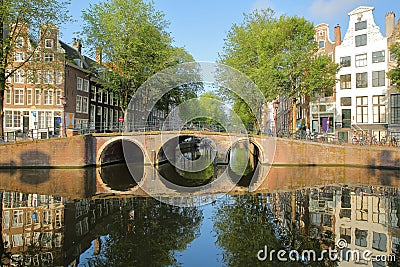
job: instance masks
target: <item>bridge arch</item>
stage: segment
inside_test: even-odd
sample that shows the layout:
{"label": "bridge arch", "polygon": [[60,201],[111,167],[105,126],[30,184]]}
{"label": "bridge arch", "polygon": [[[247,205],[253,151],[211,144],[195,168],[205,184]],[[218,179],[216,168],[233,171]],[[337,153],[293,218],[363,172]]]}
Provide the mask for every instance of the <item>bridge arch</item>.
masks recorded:
{"label": "bridge arch", "polygon": [[[138,148],[139,148],[142,154],[144,160],[147,155],[143,146],[140,142],[133,138],[129,138],[122,136],[118,136],[107,141],[99,148],[97,152],[96,165],[101,166],[107,164],[117,163],[117,161],[122,161],[122,160],[126,161],[124,153],[123,146],[130,143],[134,144]],[[113,160],[112,156],[115,156],[115,160]],[[122,142],[130,142],[124,144]],[[107,152],[109,155],[107,158]]]}

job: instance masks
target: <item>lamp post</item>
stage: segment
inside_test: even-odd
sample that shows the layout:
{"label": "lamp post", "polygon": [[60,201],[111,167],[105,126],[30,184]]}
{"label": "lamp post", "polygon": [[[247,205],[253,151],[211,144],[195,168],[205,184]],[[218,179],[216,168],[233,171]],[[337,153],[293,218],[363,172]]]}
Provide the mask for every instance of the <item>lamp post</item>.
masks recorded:
{"label": "lamp post", "polygon": [[67,102],[67,98],[64,94],[60,99],[62,101],[63,109],[63,136],[66,137],[67,137],[66,132],[66,114],[65,110]]}
{"label": "lamp post", "polygon": [[277,99],[273,101],[274,115],[274,120],[275,132],[275,136],[277,136],[277,114],[279,106],[279,99]]}

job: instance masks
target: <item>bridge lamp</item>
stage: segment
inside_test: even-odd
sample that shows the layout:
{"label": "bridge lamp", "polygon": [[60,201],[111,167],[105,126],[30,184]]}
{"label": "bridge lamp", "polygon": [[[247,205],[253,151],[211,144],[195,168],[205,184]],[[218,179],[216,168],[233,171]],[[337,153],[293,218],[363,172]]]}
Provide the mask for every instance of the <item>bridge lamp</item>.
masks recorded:
{"label": "bridge lamp", "polygon": [[275,136],[277,133],[277,114],[280,102],[279,103],[279,99],[277,99],[273,101],[274,115]]}
{"label": "bridge lamp", "polygon": [[65,110],[67,103],[67,98],[64,94],[62,97],[60,97],[61,102],[63,106],[63,134],[65,138],[66,136],[66,110]]}

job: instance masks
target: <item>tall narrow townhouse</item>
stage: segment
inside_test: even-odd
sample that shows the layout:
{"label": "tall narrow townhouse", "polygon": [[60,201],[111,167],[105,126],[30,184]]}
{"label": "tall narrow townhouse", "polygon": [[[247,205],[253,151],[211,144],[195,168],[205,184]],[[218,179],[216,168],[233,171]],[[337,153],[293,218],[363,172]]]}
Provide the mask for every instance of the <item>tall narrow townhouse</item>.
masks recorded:
{"label": "tall narrow townhouse", "polygon": [[[336,106],[335,97],[335,90],[332,90],[332,93],[324,93],[320,95],[315,95],[312,102],[310,102],[310,121],[311,123],[310,127],[311,131],[327,133],[328,132],[334,132],[336,124],[335,119],[335,104]],[[334,26],[334,41],[331,41],[329,33],[330,29],[328,24],[323,23],[315,26],[315,40],[318,44],[318,48],[317,55],[327,55],[334,60],[335,56],[335,47],[341,44],[341,30],[339,25]]]}
{"label": "tall narrow townhouse", "polygon": [[387,93],[388,79],[386,78],[388,54],[387,47],[387,40],[382,34],[379,27],[375,23],[373,13],[374,7],[360,6],[349,13],[349,23],[348,28],[341,45],[337,46],[335,52],[335,61],[341,65],[338,75],[339,82],[337,83],[336,96],[336,119],[338,127],[338,135],[345,139],[351,139],[354,134],[360,137],[363,135],[375,136],[379,140],[387,135],[387,125],[388,121],[387,110],[388,104]]}

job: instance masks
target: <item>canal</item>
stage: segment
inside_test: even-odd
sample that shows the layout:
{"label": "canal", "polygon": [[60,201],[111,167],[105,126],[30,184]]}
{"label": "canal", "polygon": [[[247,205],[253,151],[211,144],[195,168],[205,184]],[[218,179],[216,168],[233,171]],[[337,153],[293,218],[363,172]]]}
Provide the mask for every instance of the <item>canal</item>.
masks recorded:
{"label": "canal", "polygon": [[[0,244],[3,266],[341,266],[399,266],[400,224],[400,171],[344,167],[273,167],[257,186],[256,190],[249,190],[257,176],[257,151],[241,143],[229,153],[230,160],[228,165],[215,165],[213,161],[213,149],[203,143],[199,145],[181,147],[173,161],[160,161],[156,171],[172,183],[191,188],[210,183],[225,171],[238,185],[230,192],[211,194],[203,194],[189,190],[190,194],[148,197],[145,193],[127,194],[127,190],[138,187],[146,166],[128,166],[123,163],[96,169],[30,170],[0,170],[1,204],[1,226],[2,238]],[[99,194],[96,189],[95,175],[100,175],[104,184],[121,194]]]}

